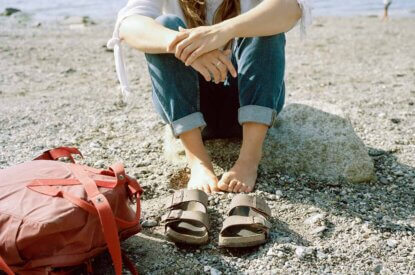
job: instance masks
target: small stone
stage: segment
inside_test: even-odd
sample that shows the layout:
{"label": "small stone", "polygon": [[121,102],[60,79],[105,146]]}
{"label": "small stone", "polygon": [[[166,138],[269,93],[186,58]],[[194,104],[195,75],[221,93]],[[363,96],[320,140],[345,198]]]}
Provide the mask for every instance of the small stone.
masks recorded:
{"label": "small stone", "polygon": [[387,241],[387,245],[392,248],[396,248],[398,245],[398,241],[393,239],[388,239]]}
{"label": "small stone", "polygon": [[146,220],[140,224],[144,227],[152,227],[157,226],[157,221],[153,219],[148,219],[150,220]]}
{"label": "small stone", "polygon": [[211,267],[207,265],[205,266],[204,267],[204,272],[206,272],[206,273],[210,271],[211,269]]}
{"label": "small stone", "polygon": [[95,165],[93,166],[100,168],[104,168],[105,166],[105,161],[103,160],[99,160],[93,164]]}
{"label": "small stone", "polygon": [[267,255],[268,256],[275,256],[276,255],[272,249],[272,248],[268,250]]}
{"label": "small stone", "polygon": [[379,265],[376,266],[373,271],[374,273],[379,274],[381,271],[383,267],[383,266],[379,264]]}
{"label": "small stone", "polygon": [[283,196],[283,192],[280,190],[276,190],[275,193],[275,197],[277,200],[282,198]]}
{"label": "small stone", "polygon": [[318,259],[326,259],[327,257],[328,256],[324,253],[320,251],[318,251],[316,256],[317,256]]}
{"label": "small stone", "polygon": [[388,180],[384,177],[380,177],[379,180],[380,183],[384,184],[388,184]]}
{"label": "small stone", "polygon": [[403,171],[399,170],[398,170],[393,173],[397,176],[404,176],[404,175]]}
{"label": "small stone", "polygon": [[65,74],[71,74],[76,72],[76,70],[72,68],[68,68],[68,69],[62,72]]}
{"label": "small stone", "polygon": [[395,124],[399,124],[401,121],[402,120],[397,118],[393,118],[392,117],[391,122]]}
{"label": "small stone", "polygon": [[312,236],[313,235],[317,235],[324,232],[326,229],[327,231],[327,227],[325,226],[320,226],[311,231]]}
{"label": "small stone", "polygon": [[313,215],[305,220],[304,223],[305,224],[311,225],[319,223],[324,220],[325,216],[325,214],[319,213],[314,215]]}
{"label": "small stone", "polygon": [[298,246],[295,251],[295,255],[300,259],[303,259],[307,257],[308,256],[312,255],[313,251],[313,249],[308,247],[300,246]]}
{"label": "small stone", "polygon": [[211,266],[210,273],[212,275],[220,275],[223,273],[218,270],[212,267]]}

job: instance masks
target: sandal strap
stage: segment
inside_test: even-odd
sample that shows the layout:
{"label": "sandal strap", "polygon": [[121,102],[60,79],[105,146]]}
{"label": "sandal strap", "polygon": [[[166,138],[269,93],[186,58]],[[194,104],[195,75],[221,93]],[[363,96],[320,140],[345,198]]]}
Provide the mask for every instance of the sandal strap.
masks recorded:
{"label": "sandal strap", "polygon": [[266,218],[259,216],[242,216],[237,215],[233,216],[230,216],[226,218],[223,224],[223,226],[221,230],[221,233],[230,227],[235,226],[241,226],[245,225],[254,226],[258,228],[258,229],[262,229],[266,234],[268,232],[272,225],[271,224]]}
{"label": "sandal strap", "polygon": [[267,218],[271,216],[271,211],[265,200],[261,198],[256,196],[252,196],[245,194],[238,194],[232,199],[228,213],[230,217],[233,210],[233,209],[239,206],[245,206],[250,207],[254,209],[261,214],[262,214]]}
{"label": "sandal strap", "polygon": [[193,221],[201,223],[205,226],[208,231],[210,227],[209,218],[207,214],[199,211],[186,211],[179,209],[174,209],[176,210],[171,210],[162,217],[162,221],[166,222],[166,227],[170,225],[172,223],[180,221]]}
{"label": "sandal strap", "polygon": [[173,208],[185,202],[195,201],[200,203],[204,205],[205,209],[207,207],[208,201],[208,197],[206,193],[200,190],[180,189],[182,190],[177,190],[171,197],[171,201],[167,204],[167,208]]}

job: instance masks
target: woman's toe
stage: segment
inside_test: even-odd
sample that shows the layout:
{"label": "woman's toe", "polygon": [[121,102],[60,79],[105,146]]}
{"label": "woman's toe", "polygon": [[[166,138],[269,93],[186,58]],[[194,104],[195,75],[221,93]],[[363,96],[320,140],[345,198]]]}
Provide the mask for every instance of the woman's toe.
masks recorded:
{"label": "woman's toe", "polygon": [[203,187],[203,191],[208,194],[212,193],[211,192],[209,184],[204,184]]}
{"label": "woman's toe", "polygon": [[235,180],[231,180],[229,184],[228,189],[229,192],[233,192],[234,189],[237,184],[238,181],[234,179]]}
{"label": "woman's toe", "polygon": [[224,191],[228,191],[229,183],[229,176],[228,178],[227,174],[224,174],[221,179],[218,183],[218,188]]}
{"label": "woman's toe", "polygon": [[233,192],[240,192],[241,189],[243,185],[240,181],[237,181],[237,183],[233,189]]}
{"label": "woman's toe", "polygon": [[214,182],[215,183],[211,183],[210,186],[209,184],[211,192],[217,192],[221,190],[218,188],[218,183]]}

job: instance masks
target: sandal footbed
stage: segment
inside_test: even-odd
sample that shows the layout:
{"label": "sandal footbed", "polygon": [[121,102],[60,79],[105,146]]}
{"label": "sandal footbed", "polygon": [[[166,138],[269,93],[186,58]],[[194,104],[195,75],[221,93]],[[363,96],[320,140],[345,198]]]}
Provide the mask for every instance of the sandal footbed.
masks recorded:
{"label": "sandal footbed", "polygon": [[[172,241],[176,243],[197,244],[203,244],[207,242],[209,238],[208,230],[200,223],[195,221],[191,221],[181,220],[182,221],[173,222],[166,226],[165,235]],[[202,203],[195,201],[190,201],[188,202],[184,202],[179,206],[174,209],[181,209],[187,211],[199,211],[206,214],[206,208]]]}
{"label": "sandal footbed", "polygon": [[[259,245],[265,243],[267,240],[265,233],[258,233],[258,228],[248,225],[236,225],[227,229],[220,233],[219,238],[219,246],[224,247],[247,247]],[[249,207],[245,206],[238,206],[232,211],[231,215],[244,216],[257,216],[264,217],[256,211]]]}

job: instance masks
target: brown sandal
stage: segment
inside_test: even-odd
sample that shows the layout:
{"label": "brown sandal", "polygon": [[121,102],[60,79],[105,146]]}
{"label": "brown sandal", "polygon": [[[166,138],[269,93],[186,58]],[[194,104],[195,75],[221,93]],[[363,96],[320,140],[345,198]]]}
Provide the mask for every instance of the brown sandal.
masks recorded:
{"label": "brown sandal", "polygon": [[251,196],[244,194],[238,194],[232,199],[228,216],[225,220],[219,235],[219,247],[247,247],[259,245],[264,243],[267,241],[271,224],[268,220],[272,214],[270,209],[264,200],[255,196]]}
{"label": "brown sandal", "polygon": [[197,245],[201,245],[207,243],[209,239],[209,219],[207,213],[207,209],[208,197],[205,192],[198,190],[193,190],[183,189],[175,192],[172,196],[171,200],[167,206],[168,212],[163,216],[163,220],[165,223],[165,234],[167,238],[176,243],[181,243]]}

